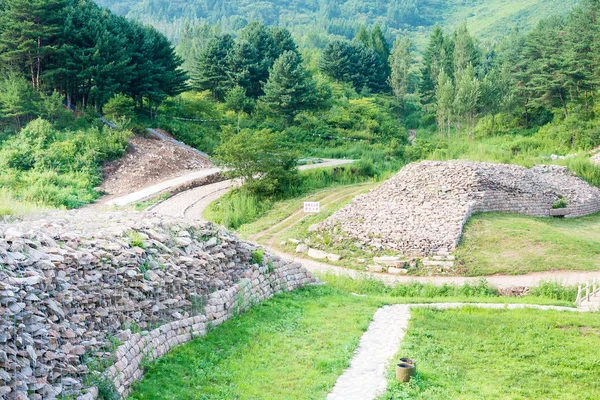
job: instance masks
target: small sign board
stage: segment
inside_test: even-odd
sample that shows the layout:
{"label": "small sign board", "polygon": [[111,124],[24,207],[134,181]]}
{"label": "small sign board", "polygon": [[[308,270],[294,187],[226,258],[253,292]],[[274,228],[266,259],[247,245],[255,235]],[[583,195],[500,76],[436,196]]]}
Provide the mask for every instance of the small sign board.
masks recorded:
{"label": "small sign board", "polygon": [[319,213],[320,211],[320,202],[304,202],[304,212],[307,213]]}

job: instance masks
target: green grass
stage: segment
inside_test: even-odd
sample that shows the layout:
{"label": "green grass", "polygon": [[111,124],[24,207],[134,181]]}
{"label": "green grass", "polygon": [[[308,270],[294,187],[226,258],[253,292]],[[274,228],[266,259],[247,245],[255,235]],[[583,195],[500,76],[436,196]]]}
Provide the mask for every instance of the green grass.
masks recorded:
{"label": "green grass", "polygon": [[471,308],[453,310],[413,309],[408,331],[397,357],[410,357],[417,361],[417,377],[409,384],[396,383],[392,374],[394,367],[390,368],[388,392],[381,399],[424,399],[428,400],[465,399],[597,399],[600,395],[600,359],[596,350],[600,345],[600,314],[584,314],[565,312],[530,310],[495,310]]}
{"label": "green grass", "polygon": [[171,352],[165,357],[149,366],[144,379],[129,398],[138,399],[304,399],[324,398],[339,376],[348,365],[361,335],[367,328],[373,315],[379,304],[360,297],[348,295],[326,287],[315,287],[281,295],[218,327],[204,339],[198,339]]}
{"label": "green grass", "polygon": [[485,275],[502,273],[509,274],[519,274],[540,271],[563,270],[600,270],[600,214],[573,219],[535,218],[511,214],[485,213],[474,216],[467,224],[460,244],[456,252],[457,257],[468,275]]}
{"label": "green grass", "polygon": [[146,366],[144,379],[135,386],[131,399],[309,399],[324,398],[338,377],[349,364],[360,337],[368,326],[376,309],[386,304],[405,303],[460,302],[531,303],[565,305],[573,304],[564,300],[556,300],[557,293],[567,293],[555,287],[541,292],[540,297],[528,296],[522,298],[502,297],[484,281],[462,286],[448,285],[440,287],[414,283],[389,288],[374,280],[356,280],[328,275],[321,278],[329,285],[299,289],[294,292],[281,294],[215,328],[204,338],[198,338],[172,351],[164,357]]}
{"label": "green grass", "polygon": [[387,304],[404,303],[442,303],[446,302],[483,303],[508,303],[553,305],[573,307],[577,296],[577,286],[565,286],[556,282],[542,282],[537,286],[531,287],[527,295],[516,297],[503,296],[498,290],[483,278],[475,282],[461,285],[450,284],[436,285],[429,283],[420,283],[415,281],[408,283],[400,283],[393,285],[387,285],[377,279],[367,277],[358,279],[330,274],[319,275],[319,278],[330,286],[346,293],[352,293],[376,298]]}
{"label": "green grass", "polygon": [[333,188],[355,184],[377,181],[388,177],[390,171],[377,169],[369,160],[362,160],[355,164],[336,167],[322,168],[303,171],[300,172],[298,185],[275,197],[266,197],[254,193],[250,193],[243,188],[230,192],[221,198],[216,200],[207,207],[203,215],[205,219],[222,225],[229,229],[239,229],[244,225],[253,223],[269,213],[277,202],[297,199],[325,188]]}
{"label": "green grass", "polygon": [[14,198],[10,193],[10,192],[3,188],[0,188],[0,218],[7,216],[20,216],[34,213],[41,210],[39,206],[31,202],[21,201]]}

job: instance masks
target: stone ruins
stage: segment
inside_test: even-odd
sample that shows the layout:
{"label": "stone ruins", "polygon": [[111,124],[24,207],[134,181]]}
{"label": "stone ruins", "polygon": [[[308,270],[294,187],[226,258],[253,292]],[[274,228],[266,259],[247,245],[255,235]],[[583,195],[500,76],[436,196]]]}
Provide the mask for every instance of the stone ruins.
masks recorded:
{"label": "stone ruins", "polygon": [[[98,382],[106,382],[123,396],[129,392],[131,384],[142,377],[142,364],[163,355],[172,347],[190,340],[247,308],[278,293],[318,282],[300,264],[285,261],[238,239],[230,233],[211,224],[191,223],[146,213],[118,212],[95,214],[88,212],[66,212],[37,219],[0,224],[0,399],[52,399],[58,397],[93,399],[98,396]],[[99,363],[110,367],[99,373],[90,367]]]}
{"label": "stone ruins", "polygon": [[557,216],[576,217],[600,211],[600,189],[591,186],[577,177],[565,167],[549,165],[536,166],[530,169],[515,165],[454,161],[442,162],[425,161],[408,165],[392,178],[370,193],[355,198],[352,203],[338,211],[318,226],[318,230],[330,230],[338,240],[351,240],[359,245],[377,249],[393,250],[408,256],[425,256],[452,251],[458,244],[465,224],[472,214],[480,212],[509,212],[541,217]]}

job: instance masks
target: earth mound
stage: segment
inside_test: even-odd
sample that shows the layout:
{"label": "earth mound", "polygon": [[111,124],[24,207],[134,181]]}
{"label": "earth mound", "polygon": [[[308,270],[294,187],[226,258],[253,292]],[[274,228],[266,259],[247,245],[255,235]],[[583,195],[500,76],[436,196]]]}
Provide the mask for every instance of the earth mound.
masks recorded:
{"label": "earth mound", "polygon": [[360,246],[397,251],[406,255],[421,256],[447,252],[455,249],[461,237],[464,224],[474,212],[509,212],[541,217],[557,216],[576,217],[600,211],[600,189],[592,186],[577,177],[565,167],[545,165],[536,166],[530,169],[516,165],[455,161],[442,162],[424,161],[406,166],[396,175],[371,192],[354,199],[352,203],[338,211],[318,226],[320,230],[331,231],[338,240],[352,240]]}
{"label": "earth mound", "polygon": [[108,163],[104,168],[103,173],[104,177],[101,190],[110,195],[120,195],[129,193],[157,183],[183,175],[190,172],[212,167],[212,163],[208,160],[190,149],[184,148],[170,142],[151,137],[137,136],[131,139],[127,153],[121,159]]}

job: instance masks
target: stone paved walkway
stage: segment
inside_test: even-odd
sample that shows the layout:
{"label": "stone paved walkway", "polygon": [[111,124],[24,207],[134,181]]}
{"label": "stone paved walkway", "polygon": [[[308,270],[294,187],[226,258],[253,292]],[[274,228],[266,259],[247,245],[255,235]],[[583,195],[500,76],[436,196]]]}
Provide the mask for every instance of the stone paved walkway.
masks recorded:
{"label": "stone paved walkway", "polygon": [[585,312],[585,310],[565,307],[520,304],[446,303],[437,303],[433,304],[418,304],[410,305],[402,304],[382,307],[375,314],[373,320],[368,329],[362,336],[357,350],[349,368],[339,377],[326,400],[372,400],[386,392],[387,384],[386,373],[391,361],[399,349],[401,341],[405,335],[410,317],[410,309],[414,307],[432,307],[445,309],[469,306],[498,309],[516,309],[531,308],[543,310],[551,310],[577,312]]}

